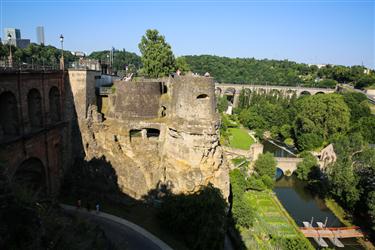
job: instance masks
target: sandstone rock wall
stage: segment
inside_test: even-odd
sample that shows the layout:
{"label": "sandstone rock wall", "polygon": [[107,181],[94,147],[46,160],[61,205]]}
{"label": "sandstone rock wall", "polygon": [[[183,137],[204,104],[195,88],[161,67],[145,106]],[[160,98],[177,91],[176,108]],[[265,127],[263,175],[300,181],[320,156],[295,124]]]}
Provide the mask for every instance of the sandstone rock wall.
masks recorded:
{"label": "sandstone rock wall", "polygon": [[163,184],[168,186],[174,192],[194,192],[202,185],[213,184],[222,190],[224,197],[229,197],[229,183],[228,168],[224,162],[222,150],[219,144],[219,117],[215,110],[216,109],[213,80],[209,78],[197,77],[178,77],[151,82],[127,82],[119,81],[114,84],[115,93],[109,97],[108,112],[103,123],[95,108],[90,108],[87,118],[81,117],[80,127],[84,146],[87,159],[104,156],[109,160],[117,175],[119,185],[124,192],[135,198],[141,198],[151,190],[159,188]]}

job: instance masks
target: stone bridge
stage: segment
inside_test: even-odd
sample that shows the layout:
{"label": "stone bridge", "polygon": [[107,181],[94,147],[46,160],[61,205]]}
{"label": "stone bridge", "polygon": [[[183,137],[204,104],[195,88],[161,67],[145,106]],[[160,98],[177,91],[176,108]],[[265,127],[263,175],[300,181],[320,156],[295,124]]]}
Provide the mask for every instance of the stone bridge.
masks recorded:
{"label": "stone bridge", "polygon": [[87,90],[82,96],[74,95],[77,89],[84,88],[87,84],[86,73],[94,71],[78,70],[67,71],[57,70],[25,70],[0,68],[0,169],[11,182],[28,188],[43,195],[56,195],[60,189],[61,181],[65,172],[72,164],[75,157],[82,156],[83,148],[77,120],[77,116],[85,117],[88,105],[86,100],[95,98],[95,76],[90,77],[93,88],[91,95]]}
{"label": "stone bridge", "polygon": [[291,96],[295,93],[297,96],[304,95],[310,95],[330,93],[334,93],[337,89],[323,88],[302,87],[296,86],[287,86],[265,85],[238,84],[225,84],[215,83],[215,91],[216,95],[222,96],[226,96],[228,100],[232,103],[235,108],[238,105],[239,97],[241,90],[249,91],[249,93],[253,92],[264,93],[280,93]]}
{"label": "stone bridge", "polygon": [[33,71],[23,72],[15,70],[10,70],[6,71],[0,70],[0,168],[3,168],[4,174],[14,183],[21,184],[25,184],[35,190],[44,193],[55,193],[58,189],[63,172],[62,170],[69,156],[65,154],[66,150],[68,130],[68,125],[65,118],[66,112],[64,103],[66,90],[65,76],[63,71]]}
{"label": "stone bridge", "polygon": [[277,168],[278,168],[283,171],[283,174],[287,174],[287,172],[292,173],[297,169],[297,164],[303,160],[302,158],[293,158],[279,157],[275,157],[275,159],[277,162]]}
{"label": "stone bridge", "polygon": [[[253,145],[250,150],[244,150],[223,146],[222,147],[225,153],[226,157],[230,160],[238,157],[242,157],[250,161],[253,161],[257,159],[260,154],[262,154],[263,149],[262,145],[259,149],[257,145],[253,144]],[[277,162],[277,168],[278,168],[283,171],[284,175],[288,172],[293,173],[297,168],[297,164],[303,160],[302,158],[279,157],[278,157],[274,157]]]}

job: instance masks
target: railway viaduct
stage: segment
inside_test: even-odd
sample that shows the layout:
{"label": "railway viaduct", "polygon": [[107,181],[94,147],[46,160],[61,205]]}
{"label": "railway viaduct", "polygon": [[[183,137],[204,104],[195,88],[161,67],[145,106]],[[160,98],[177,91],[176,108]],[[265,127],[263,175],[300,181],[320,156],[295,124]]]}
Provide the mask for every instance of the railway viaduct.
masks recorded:
{"label": "railway viaduct", "polygon": [[304,95],[311,95],[320,94],[333,93],[337,90],[326,88],[315,88],[303,87],[287,86],[265,85],[238,84],[225,84],[215,83],[215,91],[216,95],[221,96],[226,96],[228,100],[232,103],[235,108],[238,104],[239,96],[243,89],[249,93],[253,92],[264,93],[271,93],[273,92],[280,93],[291,96],[291,95],[296,94],[297,96]]}

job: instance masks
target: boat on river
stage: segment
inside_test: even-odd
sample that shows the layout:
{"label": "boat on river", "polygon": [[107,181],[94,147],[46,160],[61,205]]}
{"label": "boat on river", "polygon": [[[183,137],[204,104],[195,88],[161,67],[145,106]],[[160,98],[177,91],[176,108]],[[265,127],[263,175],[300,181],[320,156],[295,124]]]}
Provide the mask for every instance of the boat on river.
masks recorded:
{"label": "boat on river", "polygon": [[[332,232],[333,237],[328,237],[328,238],[333,245],[337,247],[342,248],[344,247],[344,244],[338,239],[336,235]],[[323,224],[322,222],[316,222],[319,228],[323,229],[321,230],[325,230],[325,229],[326,227],[326,223]],[[328,230],[326,230],[326,231],[330,231]]]}
{"label": "boat on river", "polygon": [[[328,245],[326,241],[321,237],[313,237],[314,240],[319,246],[324,247],[328,247]],[[310,222],[303,221],[303,224],[305,228],[309,230],[311,227],[311,233],[314,233],[316,231]]]}

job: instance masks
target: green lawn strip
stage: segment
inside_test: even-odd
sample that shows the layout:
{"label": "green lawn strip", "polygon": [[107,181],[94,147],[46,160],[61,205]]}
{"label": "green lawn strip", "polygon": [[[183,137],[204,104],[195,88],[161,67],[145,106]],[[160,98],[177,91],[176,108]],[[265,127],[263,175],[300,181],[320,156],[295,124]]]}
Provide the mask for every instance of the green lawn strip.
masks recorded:
{"label": "green lawn strip", "polygon": [[[339,220],[342,223],[346,226],[348,227],[353,226],[357,226],[352,223],[352,216],[344,210],[341,206],[332,199],[331,198],[327,198],[326,197],[325,202],[326,205]],[[357,238],[358,243],[359,243],[367,249],[374,249],[374,245],[369,241],[366,241],[362,238]]]}
{"label": "green lawn strip", "polygon": [[254,142],[253,138],[251,137],[245,129],[241,128],[228,128],[229,136],[229,146],[235,148],[246,150],[248,150],[250,147]]}
{"label": "green lawn strip", "polygon": [[371,103],[373,102],[368,101],[369,106],[371,111],[371,113],[375,115],[375,104]]}
{"label": "green lawn strip", "polygon": [[347,214],[343,208],[332,199],[326,198],[325,201],[326,206],[330,209],[339,220],[346,226],[353,226],[350,216],[350,215]]}

